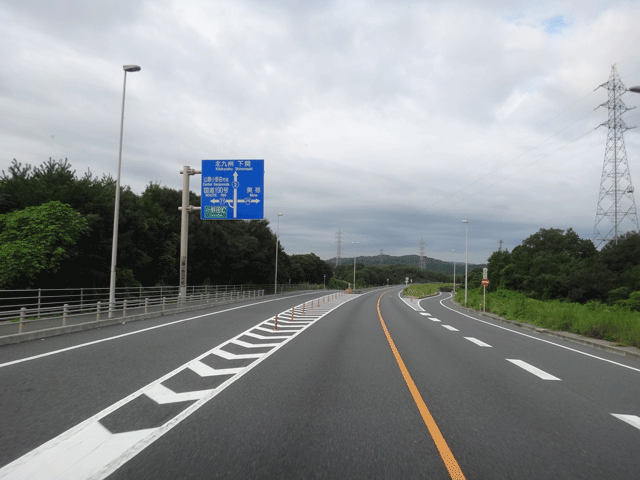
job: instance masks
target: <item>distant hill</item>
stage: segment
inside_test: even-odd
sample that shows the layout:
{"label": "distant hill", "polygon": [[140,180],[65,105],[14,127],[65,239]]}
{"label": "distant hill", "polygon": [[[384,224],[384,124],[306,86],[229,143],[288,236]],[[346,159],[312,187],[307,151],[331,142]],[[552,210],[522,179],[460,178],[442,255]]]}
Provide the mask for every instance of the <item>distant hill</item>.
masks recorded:
{"label": "distant hill", "polygon": [[[401,265],[420,266],[420,255],[414,255],[395,256],[385,255],[378,255],[376,256],[357,256],[357,262],[366,266],[387,265]],[[424,265],[427,270],[444,273],[452,275],[454,269],[453,262],[448,262],[424,256]],[[464,274],[464,261],[460,262],[456,262],[456,275]],[[353,257],[342,257],[340,263],[342,265],[353,264]],[[473,264],[469,263],[468,268],[469,272],[477,268],[483,268],[487,266],[486,264]],[[334,257],[326,261],[333,267],[335,266],[336,258]]]}

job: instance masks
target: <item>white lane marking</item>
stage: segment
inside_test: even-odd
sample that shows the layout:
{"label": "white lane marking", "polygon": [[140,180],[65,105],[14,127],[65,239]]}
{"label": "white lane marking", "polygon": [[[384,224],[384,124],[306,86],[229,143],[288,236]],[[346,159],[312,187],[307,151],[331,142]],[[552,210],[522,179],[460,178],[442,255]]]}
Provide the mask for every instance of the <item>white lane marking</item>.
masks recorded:
{"label": "white lane marking", "polygon": [[424,312],[420,312],[419,311],[420,315],[426,316],[430,316],[430,313]]}
{"label": "white lane marking", "polygon": [[[308,324],[267,353],[254,355],[234,355],[221,349],[246,333],[246,331],[202,354],[84,421],[0,469],[0,478],[4,480],[47,480],[88,479],[97,480],[104,479],[225,389],[278,350],[313,324]],[[202,396],[202,392],[185,392],[202,397],[161,426],[157,428],[113,434],[97,422],[140,396],[149,392],[162,393],[161,383],[212,354],[222,353],[232,358],[258,358],[256,360],[215,388],[207,391]],[[360,295],[350,295],[333,307],[327,314],[333,310],[358,297]]]}
{"label": "white lane marking", "polygon": [[[84,480],[92,465],[108,464],[116,459],[144,438],[158,429],[148,429],[116,434],[110,432],[97,421],[93,421],[80,430],[71,430],[43,445],[37,462],[25,455],[0,471],[1,477],[6,479],[17,480]],[[68,462],[68,451],[74,451],[75,462]]]}
{"label": "white lane marking", "polygon": [[245,367],[234,368],[216,369],[207,365],[197,359],[196,361],[191,362],[188,366],[188,368],[201,377],[207,377],[225,375],[234,375],[242,371]]}
{"label": "white lane marking", "polygon": [[159,404],[165,404],[199,400],[209,394],[212,390],[193,391],[177,393],[161,384],[155,384],[143,393],[152,400]]}
{"label": "white lane marking", "polygon": [[491,347],[491,345],[485,343],[473,337],[464,337],[464,338],[481,347]]}
{"label": "white lane marking", "polygon": [[248,332],[244,335],[251,337],[261,339],[285,339],[290,337],[288,336],[283,336],[275,335],[269,336],[256,334],[251,332]]}
{"label": "white lane marking", "polygon": [[478,322],[519,335],[545,343],[583,355],[592,358],[596,359],[635,371],[640,372],[639,368],[632,367],[618,362],[594,355],[541,338],[536,337],[499,325],[494,324],[487,321],[476,318],[456,310],[441,303],[452,296],[451,295],[439,302],[443,307],[456,313]]}
{"label": "white lane marking", "polygon": [[[269,332],[276,332],[273,327],[269,328],[262,327],[258,326],[259,327],[256,327],[252,330],[259,330]],[[277,332],[280,333],[294,333],[291,331],[282,332],[278,330]]]}
{"label": "white lane marking", "polygon": [[540,369],[521,360],[515,359],[508,359],[506,360],[533,374],[544,380],[553,380],[560,381],[562,380]]}
{"label": "white lane marking", "polygon": [[434,322],[440,322],[442,321],[434,317],[432,317],[428,319]]}
{"label": "white lane marking", "polygon": [[452,326],[448,325],[443,325],[441,326],[451,331],[459,331],[459,330]]}
{"label": "white lane marking", "polygon": [[616,414],[610,414],[617,418],[633,426],[638,429],[640,429],[640,417],[632,415]]}
{"label": "white lane marking", "polygon": [[239,340],[235,339],[231,343],[247,348],[256,348],[273,347],[277,345],[277,343],[258,344],[254,344],[242,341],[243,340]]}
{"label": "white lane marking", "polygon": [[[135,331],[85,343],[37,355],[0,364],[0,368],[49,356],[105,342],[165,327],[193,320],[201,318],[220,314],[235,310],[272,302],[283,299],[281,298],[272,299],[222,310],[175,321]],[[292,298],[306,294],[299,294],[285,298]],[[210,306],[215,308],[215,305]]]}
{"label": "white lane marking", "polygon": [[398,293],[398,297],[407,305],[415,311],[424,311],[424,309],[419,305],[419,301],[415,303],[410,300],[403,297],[402,295],[402,291],[401,289]]}
{"label": "white lane marking", "polygon": [[[254,354],[234,354],[230,352],[225,351],[218,347],[214,349],[211,353],[221,357],[227,360],[246,359],[254,359],[261,358],[264,354],[260,353]],[[226,345],[227,343],[223,344]]]}

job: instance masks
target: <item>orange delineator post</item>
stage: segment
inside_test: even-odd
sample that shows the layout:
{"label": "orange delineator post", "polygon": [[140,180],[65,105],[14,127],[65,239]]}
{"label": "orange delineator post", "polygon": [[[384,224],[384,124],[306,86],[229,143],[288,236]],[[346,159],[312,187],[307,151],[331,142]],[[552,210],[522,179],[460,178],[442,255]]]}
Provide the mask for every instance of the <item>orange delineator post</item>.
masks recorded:
{"label": "orange delineator post", "polygon": [[276,314],[275,317],[274,330],[277,330],[277,326],[278,314]]}
{"label": "orange delineator post", "polygon": [[294,319],[294,308],[292,308],[291,311],[291,321],[295,320]]}

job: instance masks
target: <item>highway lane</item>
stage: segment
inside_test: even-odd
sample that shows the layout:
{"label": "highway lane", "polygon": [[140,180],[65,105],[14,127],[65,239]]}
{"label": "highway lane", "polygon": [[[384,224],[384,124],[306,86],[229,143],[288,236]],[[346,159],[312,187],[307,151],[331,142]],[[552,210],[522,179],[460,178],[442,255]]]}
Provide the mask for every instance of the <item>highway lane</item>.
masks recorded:
{"label": "highway lane", "polygon": [[[376,306],[412,379],[465,478],[636,478],[638,465],[635,454],[640,443],[640,430],[613,415],[640,415],[640,362],[490,321],[453,307],[445,294],[418,302],[425,311],[416,311],[397,296],[399,289],[391,289],[381,296],[381,292],[341,297],[320,318],[320,305],[297,326],[282,324],[277,336],[294,336],[283,331],[300,331],[291,341],[250,336],[268,331],[251,328],[283,309],[284,303],[258,305],[221,314],[218,322],[197,319],[50,357],[75,361],[82,374],[62,372],[62,379],[50,382],[55,400],[42,399],[51,409],[41,408],[28,428],[19,426],[27,410],[9,409],[20,418],[2,421],[39,440],[22,446],[19,435],[1,433],[0,453],[7,445],[14,459],[45,440],[29,432],[42,420],[48,432],[62,432],[199,355],[206,355],[196,363],[213,366],[209,349],[238,335],[238,343],[221,348],[237,354],[253,351],[261,358],[245,362],[253,367],[220,379],[230,379],[224,389],[200,400],[183,397],[159,407],[144,395],[111,412],[100,421],[120,440],[153,426],[153,440],[129,452],[95,478],[143,478],[451,478],[385,336]],[[62,362],[46,363],[42,360],[0,368],[0,380],[11,379],[16,390],[22,375],[29,379],[20,399],[46,396],[46,386],[34,392],[35,379],[55,375]],[[193,397],[203,387],[195,369],[167,377],[161,385]],[[159,401],[169,397],[155,385],[147,394]],[[248,349],[242,342],[279,345]],[[65,401],[75,401],[73,408],[62,408]],[[12,397],[2,392],[3,405]],[[172,428],[155,428],[166,421]],[[176,344],[185,346],[174,352],[171,347]],[[214,368],[230,367],[222,362]]]}
{"label": "highway lane", "polygon": [[[614,417],[614,413],[638,415],[640,411],[640,362],[545,336],[481,319],[473,320],[474,315],[456,313],[442,295],[419,303],[429,315],[415,314],[416,322],[391,322],[390,330],[403,354],[408,368],[419,372],[414,379],[436,419],[440,419],[443,431],[468,478],[636,478],[638,469],[636,450],[640,444],[640,431]],[[382,313],[392,316],[396,311],[390,309]],[[481,341],[482,346],[469,339]]]}
{"label": "highway lane", "polygon": [[445,479],[449,477],[408,390],[381,327],[376,311],[377,293],[370,293],[354,299],[329,314],[225,391],[119,469],[110,478],[386,478],[422,478]]}
{"label": "highway lane", "polygon": [[[359,297],[333,312],[271,358],[113,474],[111,478],[251,478],[450,478],[396,364],[375,310],[378,294]],[[635,478],[638,464],[635,453],[640,439],[640,431],[611,415],[617,411],[631,414],[637,407],[638,372],[624,367],[640,367],[635,360],[616,357],[581,346],[552,344],[558,341],[540,334],[523,336],[517,330],[498,328],[449,310],[439,303],[446,295],[421,302],[429,316],[414,311],[397,297],[397,290],[381,297],[381,314],[405,364],[466,478],[594,478]],[[547,380],[508,360],[519,360],[548,373],[553,372],[559,380]]]}
{"label": "highway lane", "polygon": [[276,298],[267,298],[216,307],[205,311],[189,312],[53,337],[41,340],[0,347],[0,403],[2,410],[0,417],[0,466],[7,464],[93,415],[200,354],[245,330],[259,321],[307,300],[321,296],[318,292]]}

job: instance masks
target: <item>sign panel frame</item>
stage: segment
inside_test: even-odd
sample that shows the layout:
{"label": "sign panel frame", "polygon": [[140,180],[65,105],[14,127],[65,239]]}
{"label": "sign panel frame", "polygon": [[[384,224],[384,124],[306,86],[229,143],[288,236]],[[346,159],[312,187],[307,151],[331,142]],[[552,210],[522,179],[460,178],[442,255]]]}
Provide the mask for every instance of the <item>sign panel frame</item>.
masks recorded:
{"label": "sign panel frame", "polygon": [[226,159],[224,160],[202,160],[201,213],[201,220],[251,220],[264,219],[264,159]]}

